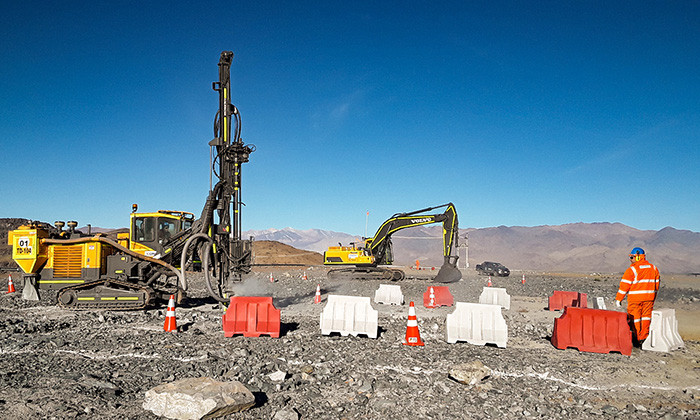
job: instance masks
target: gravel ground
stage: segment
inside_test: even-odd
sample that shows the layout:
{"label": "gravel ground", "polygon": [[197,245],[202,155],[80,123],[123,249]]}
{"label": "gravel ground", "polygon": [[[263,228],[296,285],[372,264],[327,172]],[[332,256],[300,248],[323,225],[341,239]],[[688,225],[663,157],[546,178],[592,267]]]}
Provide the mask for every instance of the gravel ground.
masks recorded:
{"label": "gravel ground", "polygon": [[[445,343],[445,316],[455,308],[425,309],[421,297],[431,283],[427,276],[436,273],[411,271],[400,285],[406,301],[415,300],[420,332],[426,347],[411,347],[400,345],[406,330],[407,306],[372,305],[379,311],[379,338],[328,336],[320,335],[319,317],[329,293],[372,297],[380,282],[328,282],[322,267],[306,268],[307,280],[301,278],[302,270],[273,271],[274,283],[269,282],[269,272],[255,272],[239,286],[238,295],[271,295],[282,316],[282,337],[224,337],[221,325],[222,307],[206,297],[201,280],[195,275],[190,299],[177,308],[178,334],[162,332],[165,308],[133,312],[74,312],[62,310],[45,302],[24,302],[20,293],[0,296],[0,417],[5,419],[56,418],[148,419],[157,417],[142,408],[145,391],[163,383],[185,378],[205,376],[224,381],[234,379],[243,383],[256,395],[256,405],[250,410],[225,417],[235,419],[301,418],[306,419],[346,419],[579,418],[700,418],[700,342],[685,339],[686,348],[666,354],[633,349],[632,355],[583,353],[574,349],[558,350],[549,343],[554,321],[562,313],[545,311],[552,290],[573,290],[588,293],[590,301],[604,295],[609,308],[618,284],[618,277],[527,274],[526,285],[520,284],[520,273],[493,279],[493,287],[505,287],[511,297],[511,309],[503,311],[509,330],[508,348]],[[656,307],[680,307],[700,312],[700,291],[664,283]],[[456,365],[477,360],[491,369],[492,374],[479,384],[468,386],[450,379],[447,372]],[[459,283],[449,285],[456,301],[476,302],[487,280],[469,271]],[[279,370],[287,373],[285,381],[273,382],[268,375]],[[324,303],[313,305],[314,292],[320,282]]]}

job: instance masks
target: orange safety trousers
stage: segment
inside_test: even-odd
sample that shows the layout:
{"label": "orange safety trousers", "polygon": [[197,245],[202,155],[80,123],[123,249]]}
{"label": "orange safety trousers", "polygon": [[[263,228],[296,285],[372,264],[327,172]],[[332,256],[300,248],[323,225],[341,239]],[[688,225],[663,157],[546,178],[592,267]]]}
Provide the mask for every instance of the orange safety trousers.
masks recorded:
{"label": "orange safety trousers", "polygon": [[649,334],[649,329],[651,321],[651,317],[654,304],[654,301],[645,301],[629,302],[628,299],[627,312],[634,318],[634,329],[638,342],[645,340]]}

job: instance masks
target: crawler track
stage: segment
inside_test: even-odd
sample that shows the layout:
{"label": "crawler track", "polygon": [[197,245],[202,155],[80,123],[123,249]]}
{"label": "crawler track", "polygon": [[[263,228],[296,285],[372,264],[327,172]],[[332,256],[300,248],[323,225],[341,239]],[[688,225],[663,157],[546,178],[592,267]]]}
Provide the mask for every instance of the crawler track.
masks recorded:
{"label": "crawler track", "polygon": [[58,305],[63,308],[75,310],[132,310],[145,308],[151,304],[155,296],[154,290],[148,287],[113,279],[99,280],[79,285],[67,287],[60,290],[57,295]]}

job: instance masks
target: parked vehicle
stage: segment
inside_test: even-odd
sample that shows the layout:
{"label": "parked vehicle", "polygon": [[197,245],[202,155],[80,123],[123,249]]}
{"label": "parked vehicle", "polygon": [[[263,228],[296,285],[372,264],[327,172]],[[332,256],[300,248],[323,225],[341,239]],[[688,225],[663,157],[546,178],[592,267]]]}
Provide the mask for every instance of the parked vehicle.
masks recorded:
{"label": "parked vehicle", "polygon": [[479,274],[496,276],[505,277],[509,276],[510,270],[502,264],[497,262],[488,262],[488,261],[476,265],[476,269]]}

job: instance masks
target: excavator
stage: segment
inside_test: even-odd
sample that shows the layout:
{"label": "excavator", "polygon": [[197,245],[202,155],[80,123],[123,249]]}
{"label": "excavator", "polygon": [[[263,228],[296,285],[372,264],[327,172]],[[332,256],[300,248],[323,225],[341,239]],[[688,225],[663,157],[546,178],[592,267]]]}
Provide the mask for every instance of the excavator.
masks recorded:
{"label": "excavator", "polygon": [[116,240],[103,234],[94,235],[77,230],[78,223],[57,221],[54,227],[38,222],[32,222],[8,233],[8,242],[12,247],[12,257],[23,271],[24,299],[39,300],[39,291],[55,290],[58,305],[69,309],[124,310],[141,309],[169,299],[169,295],[177,295],[178,302],[184,298],[188,288],[186,270],[196,262],[201,262],[209,294],[218,301],[227,303],[235,285],[252,267],[253,239],[241,239],[241,168],[256,147],[241,140],[241,118],[238,110],[231,102],[230,71],[233,55],[232,51],[222,51],[219,61],[219,81],[211,83],[219,98],[219,108],[214,119],[214,138],[209,143],[211,160],[209,192],[199,219],[189,212],[165,210],[139,213],[137,204],[132,205],[129,232],[117,233]]}
{"label": "excavator", "polygon": [[[331,269],[328,273],[329,279],[348,280],[401,280],[405,278],[405,274],[401,269],[378,266],[393,264],[393,253],[391,235],[397,231],[408,228],[437,223],[443,223],[443,251],[444,261],[434,281],[444,283],[450,283],[459,281],[463,275],[456,266],[458,256],[452,254],[458,243],[458,220],[456,210],[453,203],[449,203],[410,212],[394,214],[381,225],[373,237],[369,238],[363,238],[363,244],[352,243],[348,246],[329,247],[324,253],[324,265],[335,266],[355,266],[348,268]],[[445,208],[441,214],[425,214],[439,208]]]}

